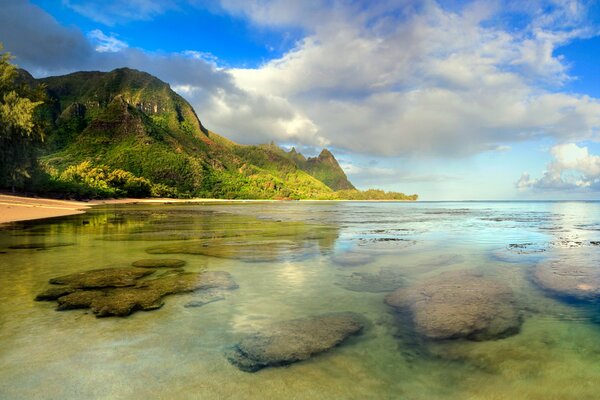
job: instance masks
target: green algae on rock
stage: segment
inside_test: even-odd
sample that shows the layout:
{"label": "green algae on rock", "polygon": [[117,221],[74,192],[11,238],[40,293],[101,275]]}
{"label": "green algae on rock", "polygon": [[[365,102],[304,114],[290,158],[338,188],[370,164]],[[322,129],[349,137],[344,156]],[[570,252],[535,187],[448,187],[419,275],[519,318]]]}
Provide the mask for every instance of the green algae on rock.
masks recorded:
{"label": "green algae on rock", "polygon": [[[35,300],[57,300],[58,305],[57,310],[81,309],[90,308],[97,317],[126,316],[138,310],[146,311],[159,308],[164,304],[162,298],[168,295],[216,288],[225,290],[234,289],[238,287],[229,273],[220,271],[208,271],[197,273],[185,273],[169,274],[159,278],[137,282],[136,286],[120,287],[109,287],[98,289],[86,290],[85,288],[75,289],[71,286],[64,286],[64,291],[61,296],[60,289],[51,289],[37,296]],[[152,274],[152,270],[142,269]]]}
{"label": "green algae on rock", "polygon": [[470,271],[452,271],[438,275],[406,288],[400,288],[386,297],[385,302],[399,311],[407,314],[416,332],[426,338],[435,340],[465,338],[472,340],[486,340],[509,336],[518,333],[522,320],[516,307],[512,290],[502,283],[489,279]]}
{"label": "green algae on rock", "polygon": [[336,346],[352,335],[357,334],[361,331],[364,325],[363,319],[357,314],[349,312],[336,312],[275,323],[263,330],[244,337],[239,343],[235,345],[227,355],[229,361],[241,370],[248,372],[255,372],[263,368],[271,366],[281,366],[308,359],[312,356],[326,351]]}
{"label": "green algae on rock", "polygon": [[134,261],[131,265],[138,268],[178,268],[182,267],[187,263],[183,260],[177,259],[142,259],[140,260]]}
{"label": "green algae on rock", "polygon": [[139,278],[152,274],[154,271],[144,268],[125,267],[127,268],[105,268],[81,272],[67,275],[50,279],[48,283],[59,285],[65,285],[79,289],[85,289],[111,287],[123,287],[135,285]]}

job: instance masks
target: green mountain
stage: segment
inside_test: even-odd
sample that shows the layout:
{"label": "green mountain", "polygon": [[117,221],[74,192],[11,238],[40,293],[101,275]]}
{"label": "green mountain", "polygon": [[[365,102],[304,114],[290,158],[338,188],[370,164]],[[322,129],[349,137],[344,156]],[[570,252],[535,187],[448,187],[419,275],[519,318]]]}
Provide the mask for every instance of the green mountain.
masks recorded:
{"label": "green mountain", "polygon": [[[356,192],[331,152],[325,149],[318,157],[307,159],[293,149],[287,152],[273,144],[253,146],[239,145],[205,128],[188,102],[172,90],[168,84],[146,73],[122,67],[110,72],[78,72],[63,76],[38,79],[35,83],[44,85],[48,97],[41,111],[46,125],[46,140],[40,160],[43,169],[50,175],[49,190],[78,194],[89,197],[124,196],[156,196],[238,198],[289,198],[294,199],[309,198],[332,199],[339,198],[339,190]],[[21,80],[34,81],[29,74],[21,73]]]}

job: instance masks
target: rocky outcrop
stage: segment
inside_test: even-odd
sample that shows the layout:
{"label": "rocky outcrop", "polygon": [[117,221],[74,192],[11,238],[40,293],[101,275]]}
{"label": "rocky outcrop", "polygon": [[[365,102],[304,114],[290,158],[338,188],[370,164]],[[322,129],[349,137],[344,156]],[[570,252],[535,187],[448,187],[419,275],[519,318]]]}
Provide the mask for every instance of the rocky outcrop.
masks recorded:
{"label": "rocky outcrop", "polygon": [[398,289],[386,297],[386,303],[395,308],[410,321],[416,332],[426,338],[435,340],[463,338],[474,340],[485,340],[509,336],[518,332],[521,324],[520,315],[516,307],[512,290],[502,283],[468,271],[454,271],[441,274],[418,283],[410,287]]}
{"label": "rocky outcrop", "polygon": [[244,337],[231,351],[228,355],[229,361],[240,369],[247,372],[254,372],[269,366],[281,366],[308,359],[312,356],[326,351],[341,343],[350,336],[359,333],[364,325],[360,316],[349,312],[340,312],[314,316],[275,323],[263,330]]}

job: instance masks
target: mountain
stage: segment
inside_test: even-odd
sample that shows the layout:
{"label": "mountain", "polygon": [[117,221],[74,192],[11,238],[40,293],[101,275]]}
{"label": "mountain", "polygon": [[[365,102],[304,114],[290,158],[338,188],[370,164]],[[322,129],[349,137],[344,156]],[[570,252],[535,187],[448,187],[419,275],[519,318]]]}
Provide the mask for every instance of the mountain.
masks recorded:
{"label": "mountain", "polygon": [[[48,97],[41,111],[47,128],[46,141],[40,163],[50,177],[49,187],[58,191],[79,193],[86,196],[116,196],[120,195],[273,199],[274,198],[338,198],[337,191],[341,189],[355,191],[332,153],[325,148],[318,157],[307,158],[293,149],[287,152],[274,144],[251,146],[237,144],[207,129],[188,102],[172,90],[168,84],[147,73],[122,67],[110,72],[78,72],[63,76],[38,79],[34,83],[44,85]],[[33,80],[28,74],[22,73],[23,80]]]}

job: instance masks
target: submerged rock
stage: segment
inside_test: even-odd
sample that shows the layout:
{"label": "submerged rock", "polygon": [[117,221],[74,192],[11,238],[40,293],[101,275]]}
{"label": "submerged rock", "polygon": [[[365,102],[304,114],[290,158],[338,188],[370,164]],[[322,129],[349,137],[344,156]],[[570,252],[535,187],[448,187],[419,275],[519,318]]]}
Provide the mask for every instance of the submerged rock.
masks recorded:
{"label": "submerged rock", "polygon": [[237,259],[248,262],[273,262],[286,257],[304,255],[310,252],[310,249],[306,247],[304,243],[291,240],[279,239],[273,239],[252,241],[246,240],[218,240],[202,241],[191,240],[184,242],[158,245],[145,250],[150,254],[187,254],[202,255],[220,258],[231,259]]}
{"label": "submerged rock", "polygon": [[133,267],[144,268],[177,268],[182,267],[187,263],[183,260],[177,259],[143,259],[135,261],[131,264]]}
{"label": "submerged rock", "polygon": [[553,260],[545,262],[537,265],[533,274],[533,280],[541,288],[561,297],[572,298],[586,301],[600,298],[600,270],[595,263],[584,264],[580,263],[576,264]]}
{"label": "submerged rock", "polygon": [[404,278],[401,274],[389,269],[381,269],[376,273],[356,272],[344,278],[338,285],[348,290],[360,292],[371,292],[375,293],[382,292],[390,292],[404,285]]}
{"label": "submerged rock", "polygon": [[373,255],[369,254],[351,251],[337,254],[331,258],[334,263],[343,266],[357,266],[367,264],[373,261],[375,257]]}
{"label": "submerged rock", "polygon": [[73,288],[84,289],[111,287],[121,287],[134,286],[139,278],[152,274],[154,271],[148,269],[142,268],[126,267],[128,268],[109,268],[99,269],[81,272],[50,279],[48,283],[60,285],[66,285]]}
{"label": "submerged rock", "polygon": [[[75,289],[71,286],[63,286],[59,288],[53,288],[37,296],[35,300],[57,300],[59,310],[90,308],[97,317],[120,316],[126,316],[138,310],[151,310],[159,308],[163,305],[162,298],[168,295],[216,288],[225,290],[237,288],[236,284],[229,273],[220,271],[207,271],[209,272],[169,274],[157,279],[139,281],[135,286],[98,288],[90,290],[86,289]],[[62,293],[60,288],[65,289]]]}
{"label": "submerged rock", "polygon": [[226,299],[222,290],[206,290],[194,296],[194,300],[189,302],[184,305],[184,307],[188,308],[201,307],[208,304]]}
{"label": "submerged rock", "polygon": [[72,293],[78,289],[73,287],[68,286],[56,285],[58,286],[53,286],[49,288],[35,297],[35,301],[49,301],[58,299],[58,298],[66,295]]}
{"label": "submerged rock", "polygon": [[472,340],[484,340],[509,336],[518,332],[521,324],[520,315],[516,308],[512,290],[503,284],[468,271],[454,271],[441,274],[418,283],[411,287],[398,289],[386,297],[386,303],[407,315],[417,333],[427,338],[436,340],[445,339],[466,338]]}
{"label": "submerged rock", "polygon": [[281,366],[307,359],[316,354],[326,351],[339,344],[352,335],[359,333],[364,326],[360,315],[348,312],[339,312],[297,319],[276,323],[263,330],[247,336],[235,345],[228,356],[228,360],[240,369],[247,372],[254,372],[269,366]]}

